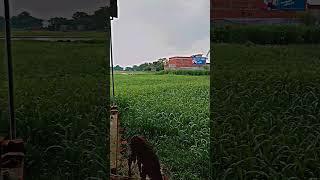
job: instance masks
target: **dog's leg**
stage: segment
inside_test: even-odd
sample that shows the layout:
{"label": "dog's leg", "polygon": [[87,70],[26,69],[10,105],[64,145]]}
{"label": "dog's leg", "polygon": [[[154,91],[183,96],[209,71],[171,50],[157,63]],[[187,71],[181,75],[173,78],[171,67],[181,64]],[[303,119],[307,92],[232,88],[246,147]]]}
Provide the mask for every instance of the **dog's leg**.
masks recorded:
{"label": "dog's leg", "polygon": [[145,165],[142,165],[141,178],[141,180],[146,180],[146,174],[147,176],[146,169],[144,166]]}
{"label": "dog's leg", "polygon": [[142,167],[142,164],[140,159],[138,158],[137,162],[139,170],[140,176],[142,175],[142,169],[141,171]]}
{"label": "dog's leg", "polygon": [[133,158],[129,157],[128,162],[128,175],[130,178],[132,174],[131,173],[131,169],[132,159]]}
{"label": "dog's leg", "polygon": [[133,160],[134,162],[135,154],[131,153],[129,154],[128,163],[128,176],[131,177],[132,176],[131,167]]}

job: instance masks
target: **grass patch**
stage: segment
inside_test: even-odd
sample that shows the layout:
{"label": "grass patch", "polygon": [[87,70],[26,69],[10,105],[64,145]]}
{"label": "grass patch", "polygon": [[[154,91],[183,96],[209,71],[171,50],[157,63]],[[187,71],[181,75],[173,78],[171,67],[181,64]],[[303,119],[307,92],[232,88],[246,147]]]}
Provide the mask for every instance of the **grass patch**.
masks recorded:
{"label": "grass patch", "polygon": [[301,44],[320,43],[320,28],[315,26],[291,25],[250,25],[246,26],[238,25],[229,25],[231,26],[217,27],[212,28],[211,32],[212,42],[221,43],[242,43],[251,42],[257,44]]}
{"label": "grass patch", "polygon": [[319,105],[320,97],[320,60],[319,45],[295,45],[281,46],[277,45],[269,46],[248,46],[229,44],[215,44],[215,68],[212,75],[212,115],[213,119],[211,123],[212,133],[211,146],[213,178],[218,179],[222,178],[231,179],[284,179],[295,178],[302,179],[319,177],[319,160],[320,151],[319,147],[320,117]]}
{"label": "grass patch", "polygon": [[209,76],[184,76],[170,75],[140,74],[128,76],[129,75],[115,74],[117,102],[120,108],[122,126],[126,128],[126,138],[135,134],[140,134],[146,136],[156,147],[161,163],[165,165],[171,173],[171,179],[208,179],[209,175],[209,100]]}
{"label": "grass patch", "polygon": [[[82,179],[93,177],[104,179],[109,175],[107,169],[109,161],[106,157],[107,147],[106,142],[107,116],[106,77],[107,71],[106,48],[104,44],[68,43],[25,41],[13,41],[14,82],[15,88],[15,101],[18,136],[25,140],[27,150],[25,167],[27,172],[26,179],[69,179]],[[7,134],[8,127],[7,118],[7,93],[6,66],[1,65],[0,78],[0,119],[2,134]],[[0,42],[0,49],[4,49],[3,41]],[[0,58],[4,57],[3,51],[0,51]]]}
{"label": "grass patch", "polygon": [[209,75],[209,71],[207,70],[165,70],[155,73],[159,75],[167,74],[182,75],[200,76],[205,75]]}

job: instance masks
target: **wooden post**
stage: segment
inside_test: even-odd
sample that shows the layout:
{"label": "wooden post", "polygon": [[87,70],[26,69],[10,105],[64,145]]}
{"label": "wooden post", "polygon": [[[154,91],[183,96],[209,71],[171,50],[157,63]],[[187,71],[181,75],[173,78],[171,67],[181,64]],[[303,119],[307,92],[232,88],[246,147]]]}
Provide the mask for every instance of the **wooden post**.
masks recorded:
{"label": "wooden post", "polygon": [[111,170],[113,171],[112,173],[116,175],[118,170],[118,166],[119,150],[119,143],[120,145],[119,138],[119,113],[117,107],[118,106],[112,106],[111,108],[111,112],[110,131],[110,149],[111,157],[110,155],[111,165]]}

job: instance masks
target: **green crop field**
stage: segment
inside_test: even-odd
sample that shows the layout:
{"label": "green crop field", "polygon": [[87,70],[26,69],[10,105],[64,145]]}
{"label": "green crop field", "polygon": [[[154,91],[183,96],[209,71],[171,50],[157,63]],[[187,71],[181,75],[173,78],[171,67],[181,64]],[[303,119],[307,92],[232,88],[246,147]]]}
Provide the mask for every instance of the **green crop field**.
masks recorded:
{"label": "green crop field", "polygon": [[212,72],[212,115],[213,119],[211,127],[212,131],[211,150],[213,175],[214,179],[307,179],[320,177],[320,66],[320,45],[288,45],[284,46],[274,45],[261,46],[257,45],[213,44],[215,66]]}
{"label": "green crop field", "polygon": [[148,74],[136,74],[132,75],[116,74],[115,79],[116,84],[115,88],[116,100],[120,108],[121,125],[125,128],[125,136],[128,137],[135,134],[145,135],[155,147],[162,165],[169,171],[170,179],[208,179],[209,175],[209,76],[162,75]]}
{"label": "green crop field", "polygon": [[[68,179],[105,178],[109,175],[108,168],[106,136],[107,122],[106,114],[107,100],[106,92],[107,62],[106,56],[107,52],[105,43],[79,43],[23,41],[13,41],[13,54],[16,116],[18,129],[18,136],[23,138],[26,143],[26,179]],[[1,135],[6,135],[8,131],[7,114],[7,93],[6,70],[4,63],[4,44],[1,40],[0,45],[0,123]]]}
{"label": "green crop field", "polygon": [[[14,68],[16,116],[18,128],[18,136],[24,139],[26,143],[26,179],[74,179],[99,178],[105,179],[108,175],[108,170],[106,134],[107,125],[106,110],[107,105],[106,86],[107,75],[106,46],[102,41],[90,42],[55,42],[33,41],[13,41],[13,60]],[[162,164],[173,179],[206,179],[209,175],[209,76],[191,76],[166,74],[160,75],[152,73],[140,73],[120,74],[125,72],[116,73],[116,93],[121,115],[122,124],[126,129],[126,137],[136,134],[144,135],[155,145]],[[7,90],[6,67],[4,59],[4,42],[0,41],[0,48],[1,66],[0,71],[0,137],[8,134],[7,113]],[[14,32],[15,36],[90,37],[101,40],[103,35],[97,33],[81,33],[77,34],[40,32]]]}

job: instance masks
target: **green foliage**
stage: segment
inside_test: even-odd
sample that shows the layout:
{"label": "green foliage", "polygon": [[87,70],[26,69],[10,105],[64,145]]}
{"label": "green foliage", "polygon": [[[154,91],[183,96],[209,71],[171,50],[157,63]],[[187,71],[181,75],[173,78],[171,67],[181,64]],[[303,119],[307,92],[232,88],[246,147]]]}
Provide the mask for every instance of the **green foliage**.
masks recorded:
{"label": "green foliage", "polygon": [[[32,16],[30,13],[25,11],[16,16],[11,17],[12,28],[15,29],[21,30],[40,29],[44,30],[44,29],[52,31],[89,31],[98,30],[100,31],[105,30],[105,21],[107,17],[108,13],[107,7],[101,7],[91,15],[84,12],[75,12],[71,19],[63,17],[53,17],[49,19],[49,26],[46,28],[42,26],[43,20]],[[4,26],[4,18],[0,16],[0,30],[3,30]]]}
{"label": "green foliage", "polygon": [[303,14],[301,18],[304,24],[308,26],[312,26],[316,25],[317,19],[316,17],[309,12],[307,12]]}
{"label": "green foliage", "polygon": [[320,109],[319,105],[320,99],[320,58],[319,45],[259,46],[261,45],[251,46],[220,44],[215,44],[215,69],[212,73],[212,112],[213,121],[211,123],[212,136],[211,143],[213,179],[310,179],[319,177],[320,157],[319,141],[320,123]]}
{"label": "green foliage", "polygon": [[121,124],[126,130],[125,136],[128,137],[137,134],[143,135],[154,144],[162,164],[169,170],[171,179],[209,179],[209,125],[209,76],[187,76],[165,75],[161,76],[152,74],[126,75],[118,74],[115,76],[116,86],[117,103],[120,108]]}
{"label": "green foliage", "polygon": [[124,69],[118,65],[117,64],[114,68],[115,71],[123,71]]}
{"label": "green foliage", "polygon": [[[107,152],[106,116],[107,99],[105,86],[107,70],[105,44],[69,43],[42,42],[30,41],[13,41],[13,53],[15,89],[15,100],[18,136],[24,139],[26,143],[26,179],[62,179],[79,179],[94,178],[105,179],[109,174],[107,169],[108,165]],[[7,123],[7,85],[5,71],[1,63],[0,68],[0,119],[2,134],[8,134]],[[0,62],[3,63],[4,53],[0,51]],[[1,42],[0,49],[4,48]]]}
{"label": "green foliage", "polygon": [[165,71],[161,71],[156,74],[160,74],[158,75],[167,74],[183,75],[191,75],[196,76],[209,75],[209,71],[207,70],[163,70]]}
{"label": "green foliage", "polygon": [[71,26],[72,24],[72,22],[66,18],[62,17],[53,17],[55,18],[50,18],[48,22],[50,23],[48,24],[50,24],[48,28],[49,30],[58,31],[60,30],[61,26],[66,25]]}
{"label": "green foliage", "polygon": [[134,71],[134,68],[130,67],[125,67],[125,71]]}
{"label": "green foliage", "polygon": [[165,58],[162,58],[158,59],[158,60],[151,63],[144,63],[139,65],[135,65],[132,67],[126,67],[125,71],[160,71],[164,69],[164,63],[166,59]]}
{"label": "green foliage", "polygon": [[1,15],[0,17],[0,31],[3,31],[5,27],[5,20]]}
{"label": "green foliage", "polygon": [[35,28],[39,29],[42,28],[42,22],[43,20],[36,18],[31,16],[30,13],[24,11],[16,16],[13,16],[11,19],[12,28],[17,29],[30,29]]}
{"label": "green foliage", "polygon": [[212,28],[211,33],[212,37],[211,41],[217,43],[245,43],[249,41],[256,44],[297,44],[320,43],[320,27],[311,26],[293,25],[271,25],[273,26],[265,25],[250,25],[246,26],[234,25],[227,26],[221,27],[216,27]]}

